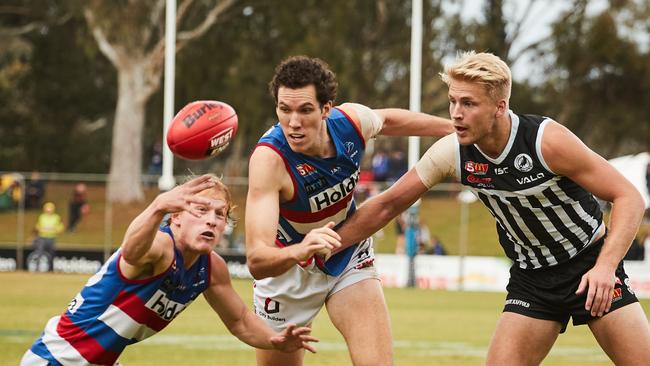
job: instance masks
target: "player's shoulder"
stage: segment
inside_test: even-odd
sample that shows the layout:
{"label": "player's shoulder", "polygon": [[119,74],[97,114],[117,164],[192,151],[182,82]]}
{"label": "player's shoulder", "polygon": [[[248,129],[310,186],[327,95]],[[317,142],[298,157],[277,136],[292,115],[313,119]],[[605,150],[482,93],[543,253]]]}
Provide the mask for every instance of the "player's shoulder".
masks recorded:
{"label": "player's shoulder", "polygon": [[230,275],[228,270],[227,263],[224,258],[217,253],[213,251],[209,254],[210,258],[210,278],[211,284],[223,283],[224,281],[229,282]]}

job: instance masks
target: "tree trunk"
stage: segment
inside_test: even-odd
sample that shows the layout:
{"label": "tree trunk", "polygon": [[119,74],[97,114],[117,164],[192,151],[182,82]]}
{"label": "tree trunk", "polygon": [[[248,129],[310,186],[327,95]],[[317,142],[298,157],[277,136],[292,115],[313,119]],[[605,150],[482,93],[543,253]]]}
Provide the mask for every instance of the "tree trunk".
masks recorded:
{"label": "tree trunk", "polygon": [[136,62],[118,69],[118,98],[113,129],[111,160],[108,189],[108,201],[124,203],[143,200],[144,196],[141,179],[142,159],[142,148],[141,144],[145,115],[146,100],[145,73],[143,69],[143,62]]}

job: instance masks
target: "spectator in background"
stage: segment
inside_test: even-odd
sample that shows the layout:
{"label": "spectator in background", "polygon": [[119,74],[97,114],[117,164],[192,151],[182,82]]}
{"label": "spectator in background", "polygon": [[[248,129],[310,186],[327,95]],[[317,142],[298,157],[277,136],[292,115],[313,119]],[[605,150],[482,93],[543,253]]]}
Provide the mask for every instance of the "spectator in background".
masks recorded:
{"label": "spectator in background", "polygon": [[[35,229],[37,233],[37,236],[33,243],[34,252],[32,258],[39,258],[45,255],[48,265],[47,270],[51,271],[53,267],[53,259],[55,251],[55,242],[57,235],[61,233],[64,229],[60,216],[55,212],[56,208],[52,202],[46,202],[43,206],[43,211],[38,218]],[[30,262],[39,263],[40,261],[27,260]]]}
{"label": "spectator in background", "polygon": [[405,254],[405,235],[407,224],[407,213],[406,211],[398,215],[395,219],[395,227],[396,241],[395,254]]}
{"label": "spectator in background", "polygon": [[73,232],[81,219],[81,217],[89,212],[90,206],[87,202],[86,193],[87,189],[85,183],[79,183],[75,185],[75,187],[71,199],[69,203],[69,218],[67,230],[69,232]]}
{"label": "spectator in background", "polygon": [[401,150],[395,150],[391,152],[388,162],[388,176],[387,181],[392,183],[396,181],[404,174],[405,174],[408,168],[406,156]]}
{"label": "spectator in background", "polygon": [[45,195],[45,186],[44,182],[40,179],[40,175],[37,171],[32,172],[30,180],[27,184],[26,189],[26,193],[25,208],[37,208],[41,207],[43,199]]}
{"label": "spectator in background", "polygon": [[0,179],[0,210],[12,209],[18,206],[18,204],[22,198],[22,191],[20,182],[21,182],[23,178],[21,174],[15,173],[9,173],[1,176]]}
{"label": "spectator in background", "polygon": [[374,180],[378,182],[382,182],[386,181],[388,177],[389,163],[388,155],[384,151],[379,151],[372,157],[372,171]]}
{"label": "spectator in background", "polygon": [[430,253],[428,254],[439,255],[447,255],[447,253],[443,245],[443,244],[437,236],[433,236],[433,238],[430,249]]}
{"label": "spectator in background", "polygon": [[162,142],[158,141],[153,145],[151,159],[149,164],[147,173],[151,175],[162,175],[163,153],[163,149]]}

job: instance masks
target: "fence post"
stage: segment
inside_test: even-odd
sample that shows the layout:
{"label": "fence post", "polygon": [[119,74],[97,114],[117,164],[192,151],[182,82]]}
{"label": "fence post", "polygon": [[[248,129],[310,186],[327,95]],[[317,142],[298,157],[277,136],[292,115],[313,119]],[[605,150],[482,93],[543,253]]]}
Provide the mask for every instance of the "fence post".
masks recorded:
{"label": "fence post", "polygon": [[[106,201],[105,203],[104,228],[104,243],[103,247],[104,251],[104,262],[107,261],[111,254],[112,230],[112,204],[108,198],[108,193],[105,197]],[[108,190],[105,191],[108,192]]]}
{"label": "fence post", "polygon": [[24,243],[25,221],[25,205],[26,189],[25,180],[21,178],[20,182],[21,192],[21,199],[20,197],[17,213],[17,234],[16,238],[17,242],[17,250],[16,254],[17,262],[17,269],[22,271],[24,262]]}

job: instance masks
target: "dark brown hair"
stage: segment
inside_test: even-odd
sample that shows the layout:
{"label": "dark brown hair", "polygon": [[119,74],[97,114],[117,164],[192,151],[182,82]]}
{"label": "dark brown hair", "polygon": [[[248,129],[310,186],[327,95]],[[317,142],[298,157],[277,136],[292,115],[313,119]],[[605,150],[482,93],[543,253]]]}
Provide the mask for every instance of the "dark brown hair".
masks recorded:
{"label": "dark brown hair", "polygon": [[336,96],[338,85],[335,74],[330,69],[328,64],[321,59],[304,56],[292,56],[282,61],[276,68],[275,74],[269,85],[269,89],[276,102],[278,101],[278,90],[281,86],[293,89],[301,88],[313,84],[316,89],[316,97],[321,107],[330,101],[334,102]]}

